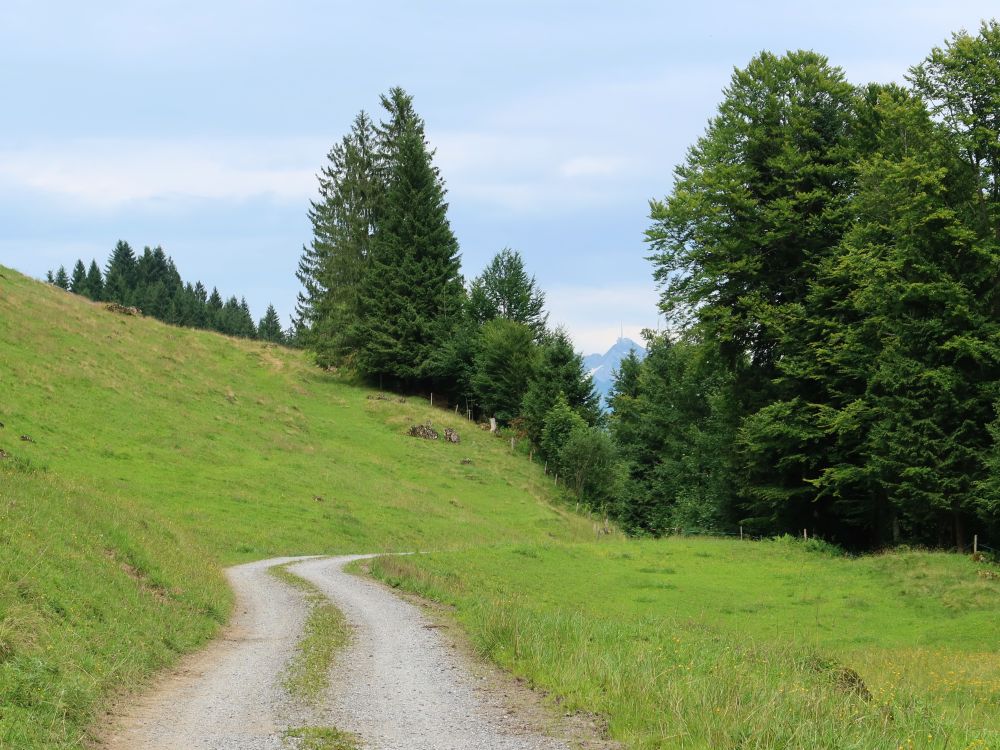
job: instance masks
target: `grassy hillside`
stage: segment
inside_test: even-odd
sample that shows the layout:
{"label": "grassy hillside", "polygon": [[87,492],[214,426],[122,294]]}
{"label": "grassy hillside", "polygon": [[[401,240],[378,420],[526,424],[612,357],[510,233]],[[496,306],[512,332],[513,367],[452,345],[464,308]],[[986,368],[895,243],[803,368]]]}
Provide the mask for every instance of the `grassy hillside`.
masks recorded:
{"label": "grassy hillside", "polygon": [[[434,554],[377,561],[374,571],[395,584],[450,603],[484,654],[548,690],[568,707],[600,712],[628,748],[685,747],[1000,748],[1000,581],[965,557],[913,552],[847,560],[798,543],[594,540],[591,523],[561,508],[539,469],[466,421],[416,400],[370,400],[371,392],[314,369],[301,353],[121,315],[0,267],[0,486],[0,748],[80,748],[100,710],[116,691],[132,691],[155,671],[212,636],[231,610],[221,566],[272,555],[390,550],[436,550]],[[461,431],[460,446],[405,437],[406,426],[429,419]]]}
{"label": "grassy hillside", "polygon": [[[229,613],[230,600],[221,573],[222,565],[279,554],[454,548],[505,541],[590,539],[590,523],[549,504],[551,487],[535,467],[468,422],[418,401],[369,401],[369,392],[314,369],[301,353],[107,312],[103,307],[0,267],[0,468],[0,747],[76,747],[95,713],[114,687],[126,690],[177,655],[206,640]],[[460,446],[405,437],[406,426],[426,420],[461,431]]]}
{"label": "grassy hillside", "polygon": [[558,697],[566,708],[596,711],[608,717],[610,732],[629,748],[935,748],[1000,749],[1000,578],[994,569],[951,554],[909,552],[852,559],[832,556],[820,547],[795,541],[754,542],[667,539],[658,541],[612,541],[596,545],[524,545],[374,561],[374,572],[388,582],[456,606],[458,616],[484,654]]}

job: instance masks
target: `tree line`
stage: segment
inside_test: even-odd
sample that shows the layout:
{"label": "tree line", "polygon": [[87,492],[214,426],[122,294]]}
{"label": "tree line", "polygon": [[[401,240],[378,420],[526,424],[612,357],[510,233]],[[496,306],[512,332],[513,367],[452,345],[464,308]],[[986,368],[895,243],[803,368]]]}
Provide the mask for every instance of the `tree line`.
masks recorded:
{"label": "tree line", "polygon": [[808,531],[847,546],[869,548],[902,541],[965,549],[972,536],[1000,532],[1000,392],[1000,25],[984,22],[976,35],[960,32],[909,71],[906,84],[851,86],[840,69],[815,52],[763,53],[734,74],[716,114],[676,171],[673,189],[663,201],[652,201],[648,243],[669,331],[650,335],[648,359],[623,363],[610,401],[613,412],[610,428],[626,467],[627,487],[617,513],[629,529],[656,534],[672,526],[730,529],[740,525],[761,534]]}
{"label": "tree line", "polygon": [[184,283],[172,259],[160,247],[146,248],[138,256],[127,242],[119,241],[111,252],[103,273],[94,259],[87,268],[82,260],[77,260],[70,275],[62,265],[56,272],[47,272],[47,281],[68,291],[99,301],[111,302],[140,309],[142,313],[171,324],[217,331],[229,335],[281,343],[294,343],[292,333],[284,331],[273,305],[269,305],[264,316],[255,324],[245,299],[232,296],[224,301],[216,287],[209,294],[202,283]]}

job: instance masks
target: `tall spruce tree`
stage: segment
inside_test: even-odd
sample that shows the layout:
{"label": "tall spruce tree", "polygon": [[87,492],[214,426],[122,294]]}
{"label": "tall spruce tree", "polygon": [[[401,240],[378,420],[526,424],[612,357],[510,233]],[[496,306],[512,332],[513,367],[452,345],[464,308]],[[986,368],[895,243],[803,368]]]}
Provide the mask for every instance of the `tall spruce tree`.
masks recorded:
{"label": "tall spruce tree", "polygon": [[70,279],[65,268],[62,264],[57,270],[53,278],[53,283],[57,286],[68,291],[70,288]]}
{"label": "tall spruce tree", "polygon": [[361,112],[355,119],[350,133],[330,150],[327,163],[319,176],[319,198],[311,203],[309,217],[313,227],[313,240],[305,248],[296,274],[303,287],[296,308],[297,326],[316,353],[319,364],[325,365],[346,359],[357,346],[349,336],[359,318],[359,289],[385,192],[385,186],[376,151],[374,124],[365,112]]}
{"label": "tall spruce tree", "polygon": [[443,188],[424,140],[422,128],[415,119],[392,124],[399,142],[385,145],[396,156],[381,219],[374,237],[360,288],[360,319],[353,332],[358,343],[357,366],[361,374],[371,379],[385,377],[405,388],[428,384],[443,375],[437,367],[438,355],[461,318],[464,297],[457,242],[449,226]]}

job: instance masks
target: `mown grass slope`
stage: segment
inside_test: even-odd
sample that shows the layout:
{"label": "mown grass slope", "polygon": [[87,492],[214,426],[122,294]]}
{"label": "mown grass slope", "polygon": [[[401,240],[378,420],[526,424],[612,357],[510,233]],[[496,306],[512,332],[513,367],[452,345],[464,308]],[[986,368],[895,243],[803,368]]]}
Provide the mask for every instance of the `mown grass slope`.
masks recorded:
{"label": "mown grass slope", "polygon": [[456,606],[458,616],[483,654],[557,696],[566,708],[595,711],[609,718],[609,731],[629,748],[999,748],[1000,744],[1000,581],[996,568],[944,553],[904,552],[856,558],[839,557],[799,541],[747,542],[700,539],[666,539],[657,541],[610,541],[597,545],[521,545],[373,561],[373,572],[388,582]]}
{"label": "mown grass slope", "polygon": [[[368,400],[371,392],[313,368],[302,353],[125,316],[0,266],[0,456],[0,748],[69,747],[79,746],[98,710],[114,690],[127,690],[181,653],[208,639],[228,615],[231,600],[220,570],[223,565],[280,554],[456,548],[508,541],[590,539],[590,523],[550,503],[552,490],[538,469],[457,415],[430,408],[423,400]],[[460,446],[405,437],[406,426],[427,420],[460,430]]]}

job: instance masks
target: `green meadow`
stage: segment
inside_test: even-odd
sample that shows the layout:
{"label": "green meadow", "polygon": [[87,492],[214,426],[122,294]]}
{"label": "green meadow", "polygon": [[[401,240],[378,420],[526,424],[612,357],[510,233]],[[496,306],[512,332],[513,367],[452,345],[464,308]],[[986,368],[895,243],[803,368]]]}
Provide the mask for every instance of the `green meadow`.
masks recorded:
{"label": "green meadow", "polygon": [[[384,558],[372,564],[374,573],[395,585],[453,605],[453,615],[484,655],[535,684],[564,710],[595,712],[624,747],[1000,748],[1000,583],[994,569],[959,556],[911,551],[852,559],[798,541],[637,540],[595,535],[591,519],[577,515],[536,465],[456,414],[358,386],[312,366],[304,353],[124,316],[0,266],[0,574],[0,748],[80,748],[91,742],[105,709],[143,687],[158,670],[210,639],[229,615],[231,600],[221,570],[226,565],[277,555],[383,551],[429,551],[426,555]],[[428,421],[460,430],[460,445],[406,437],[409,425]]]}
{"label": "green meadow", "polygon": [[629,748],[1000,748],[1000,582],[988,567],[954,555],[911,551],[852,559],[832,554],[821,546],[790,539],[761,542],[672,538],[643,541],[611,540],[598,545],[530,544],[376,560],[372,572],[389,583],[451,605],[480,652],[548,693],[563,710],[595,712],[608,719],[609,734]]}

